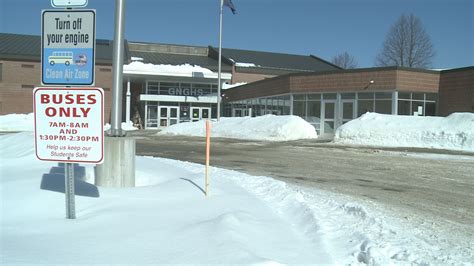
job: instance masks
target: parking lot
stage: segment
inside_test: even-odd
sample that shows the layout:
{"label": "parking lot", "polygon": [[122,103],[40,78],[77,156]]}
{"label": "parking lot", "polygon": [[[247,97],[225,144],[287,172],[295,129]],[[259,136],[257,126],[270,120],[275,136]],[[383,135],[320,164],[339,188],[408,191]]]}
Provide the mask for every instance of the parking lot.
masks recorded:
{"label": "parking lot", "polygon": [[[287,182],[348,195],[363,200],[369,200],[406,213],[408,218],[411,214],[421,215],[461,226],[471,226],[474,222],[474,155],[470,154],[457,155],[438,153],[425,153],[430,150],[412,150],[398,149],[386,150],[338,146],[330,143],[308,140],[284,142],[261,142],[224,139],[213,139],[211,147],[211,165],[255,175],[269,176]],[[175,159],[204,164],[204,138],[176,136],[160,136],[142,133],[137,136],[137,154]]]}

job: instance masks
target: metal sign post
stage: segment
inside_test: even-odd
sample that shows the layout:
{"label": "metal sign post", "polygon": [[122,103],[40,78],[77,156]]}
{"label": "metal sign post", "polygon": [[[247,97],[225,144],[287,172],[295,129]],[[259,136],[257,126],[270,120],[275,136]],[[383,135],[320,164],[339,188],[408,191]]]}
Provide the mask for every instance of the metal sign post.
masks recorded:
{"label": "metal sign post", "polygon": [[103,115],[104,111],[104,91],[100,88],[53,88],[55,87],[35,89],[33,94],[34,104],[35,138],[35,147],[36,155],[39,160],[65,163],[65,179],[66,219],[75,219],[74,163],[89,163],[98,164],[102,163],[104,156],[104,120]]}
{"label": "metal sign post", "polygon": [[103,118],[104,102],[103,97],[104,91],[99,88],[73,88],[69,86],[93,85],[95,81],[95,46],[96,42],[95,31],[96,15],[95,10],[72,10],[72,8],[87,6],[89,0],[51,0],[51,5],[56,8],[64,8],[68,10],[43,10],[41,18],[42,33],[41,44],[41,84],[46,85],[65,85],[66,88],[51,87],[47,88],[37,88],[33,91],[35,124],[35,150],[37,158],[44,161],[64,162],[66,210],[66,219],[75,219],[75,189],[74,162],[94,163],[98,164],[102,163],[104,151]]}
{"label": "metal sign post", "polygon": [[66,163],[65,166],[65,186],[66,208],[66,218],[69,219],[74,219],[76,218],[75,211],[75,199],[74,178],[74,164],[72,163]]}

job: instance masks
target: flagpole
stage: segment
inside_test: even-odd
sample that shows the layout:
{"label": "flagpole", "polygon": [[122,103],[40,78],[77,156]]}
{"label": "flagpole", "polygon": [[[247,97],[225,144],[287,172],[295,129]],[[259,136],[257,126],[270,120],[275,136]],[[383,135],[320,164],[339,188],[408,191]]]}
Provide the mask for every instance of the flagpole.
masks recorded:
{"label": "flagpole", "polygon": [[220,119],[221,91],[221,67],[222,61],[221,63],[222,51],[222,34],[223,8],[223,4],[224,0],[220,0],[220,15],[219,34],[219,38],[218,67],[218,81],[217,110],[217,120],[219,123]]}

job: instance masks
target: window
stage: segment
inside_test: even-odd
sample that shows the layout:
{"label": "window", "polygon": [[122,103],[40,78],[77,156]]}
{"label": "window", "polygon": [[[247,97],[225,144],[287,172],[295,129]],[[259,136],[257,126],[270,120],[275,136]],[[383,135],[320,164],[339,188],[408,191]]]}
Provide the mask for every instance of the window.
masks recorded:
{"label": "window", "polygon": [[436,93],[417,93],[399,92],[398,111],[398,115],[412,115],[416,112],[422,116],[434,116],[436,113],[436,103],[438,96]]}
{"label": "window", "polygon": [[308,94],[307,97],[308,95],[308,100],[310,101],[315,100],[319,100],[317,101],[321,100],[321,95],[319,94]]}
{"label": "window", "polygon": [[374,93],[358,93],[358,99],[374,99]]}
{"label": "window", "polygon": [[423,101],[424,99],[424,93],[412,93],[412,99],[415,100],[419,100]]}
{"label": "window", "polygon": [[411,93],[403,92],[399,92],[398,94],[398,98],[400,99],[404,99],[411,100]]}
{"label": "window", "polygon": [[323,93],[323,98],[326,99],[335,99],[337,98],[337,94],[333,93],[325,93],[324,95]]}
{"label": "window", "polygon": [[21,64],[21,67],[24,68],[34,68],[34,65],[30,64]]}
{"label": "window", "polygon": [[308,102],[308,109],[307,120],[311,123],[319,123],[320,114],[321,108],[321,102],[317,101],[310,101],[312,102]]}
{"label": "window", "polygon": [[33,89],[34,87],[34,85],[21,85],[21,88],[26,89]]}
{"label": "window", "polygon": [[366,113],[367,112],[373,112],[374,110],[374,101],[372,100],[358,100],[358,117]]}
{"label": "window", "polygon": [[212,93],[211,87],[210,84],[193,84],[192,87],[193,89],[197,90],[198,95],[207,95]]}
{"label": "window", "polygon": [[403,100],[399,100],[398,103],[398,115],[411,115],[411,102],[409,101]]}
{"label": "window", "polygon": [[423,115],[428,116],[435,116],[436,114],[436,103],[432,102],[426,102],[425,105],[425,114]]}
{"label": "window", "polygon": [[3,69],[3,63],[0,63],[0,83],[2,81]]}
{"label": "window", "polygon": [[375,112],[382,114],[391,114],[392,112],[392,101],[390,100],[376,100],[375,103]]}
{"label": "window", "polygon": [[355,99],[355,93],[344,93],[342,94],[341,95],[342,99]]}
{"label": "window", "polygon": [[305,108],[306,110],[306,102],[302,101],[294,101],[293,106],[293,115],[296,115],[302,117],[300,118],[305,118],[306,113]]}
{"label": "window", "polygon": [[158,94],[159,83],[157,82],[149,82],[148,81],[147,86],[146,94]]}
{"label": "window", "polygon": [[375,98],[377,99],[381,99],[390,100],[392,99],[392,92],[376,92],[375,94]]}
{"label": "window", "polygon": [[[412,111],[411,115],[413,115],[413,113],[418,112],[418,115],[424,115],[423,110],[423,102],[421,101],[412,101]],[[421,113],[419,112],[420,110],[421,112]]]}
{"label": "window", "polygon": [[299,94],[301,95],[295,94],[297,95],[293,95],[294,102],[295,101],[303,101],[307,98],[305,96],[307,95],[303,95]]}

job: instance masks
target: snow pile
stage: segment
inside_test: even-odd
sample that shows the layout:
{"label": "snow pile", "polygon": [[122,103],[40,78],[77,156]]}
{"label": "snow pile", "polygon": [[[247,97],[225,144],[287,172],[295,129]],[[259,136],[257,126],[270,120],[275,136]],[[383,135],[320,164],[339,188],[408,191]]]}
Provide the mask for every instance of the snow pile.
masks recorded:
{"label": "snow pile", "polygon": [[[312,238],[307,237],[298,227],[292,224],[293,213],[284,213],[276,210],[250,192],[241,187],[242,180],[251,180],[250,176],[226,170],[211,169],[210,196],[205,197],[202,191],[204,180],[204,166],[171,160],[146,157],[137,157],[136,181],[142,187],[128,188],[99,188],[100,198],[76,196],[76,220],[64,220],[65,211],[64,194],[40,189],[41,181],[58,177],[58,164],[38,161],[33,154],[33,133],[20,133],[0,136],[1,157],[0,172],[0,187],[2,198],[2,206],[0,216],[2,227],[0,264],[132,264],[136,265],[153,264],[306,264],[314,263],[332,264],[333,260],[317,235],[321,235],[315,219],[304,222],[314,231]],[[93,179],[93,166],[77,166],[75,173],[84,173],[87,180]],[[4,147],[11,147],[9,155],[3,152]]]}
{"label": "snow pile", "polygon": [[410,147],[444,149],[474,152],[474,113],[454,113],[447,117],[398,116],[373,113],[367,113],[359,118],[351,121],[338,128],[335,135],[335,143],[373,146],[400,147]]}
{"label": "snow pile", "polygon": [[[267,115],[256,117],[243,117],[221,118],[221,122],[212,122],[211,137],[232,138],[250,140],[277,141],[283,141],[303,139],[317,138],[316,129],[303,119],[297,116],[283,116]],[[205,136],[205,120],[176,124],[168,127],[157,134],[185,135],[192,136]]]}
{"label": "snow pile", "polygon": [[149,63],[145,63],[136,61],[131,63],[123,65],[123,70],[126,71],[146,72],[152,74],[168,73],[181,74],[188,74],[192,75],[194,73],[205,73],[209,74],[213,73],[211,70],[198,66],[188,64],[178,65],[168,65],[160,64],[156,65]]}
{"label": "snow pile", "polygon": [[[129,122],[122,122],[121,125],[122,130],[128,131],[132,131],[137,130],[137,129],[130,120]],[[110,129],[111,125],[108,123],[107,122],[104,126],[104,131],[108,131]]]}
{"label": "snow pile", "polygon": [[34,131],[34,116],[33,112],[28,114],[11,114],[0,116],[0,131],[8,132],[11,131]]}
{"label": "snow pile", "polygon": [[239,82],[241,83],[229,84],[225,83],[222,85],[222,89],[224,90],[240,86],[248,84],[245,82]]}
{"label": "snow pile", "polygon": [[[173,160],[147,157],[136,157],[136,183],[141,187],[129,188],[99,188],[100,198],[76,196],[76,220],[65,220],[64,194],[40,189],[41,180],[58,176],[56,163],[38,161],[34,154],[32,132],[0,135],[0,190],[2,197],[0,219],[2,227],[0,260],[2,264],[135,264],[265,264],[400,265],[459,265],[470,262],[471,256],[457,256],[450,250],[441,249],[407,224],[403,217],[393,218],[382,212],[379,206],[369,207],[346,197],[310,188],[295,187],[268,177],[253,176],[219,168],[211,168],[210,197],[203,196],[204,169],[202,165]],[[84,173],[84,180],[93,181],[94,166],[77,166],[75,173]]]}
{"label": "snow pile", "polygon": [[[30,131],[34,131],[34,113],[27,114],[11,114],[0,116],[0,132],[7,132]],[[132,121],[128,123],[123,121],[121,125],[123,130],[129,131],[138,130],[133,125]],[[104,124],[104,131],[110,130],[110,124]]]}
{"label": "snow pile", "polygon": [[237,67],[257,67],[257,65],[253,63],[252,63],[236,62],[235,65]]}

